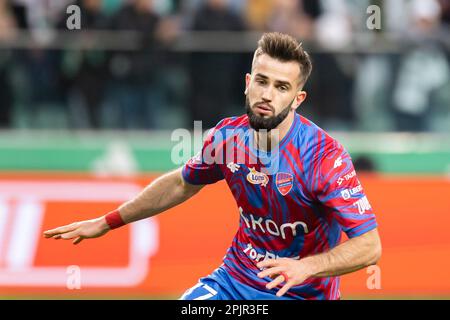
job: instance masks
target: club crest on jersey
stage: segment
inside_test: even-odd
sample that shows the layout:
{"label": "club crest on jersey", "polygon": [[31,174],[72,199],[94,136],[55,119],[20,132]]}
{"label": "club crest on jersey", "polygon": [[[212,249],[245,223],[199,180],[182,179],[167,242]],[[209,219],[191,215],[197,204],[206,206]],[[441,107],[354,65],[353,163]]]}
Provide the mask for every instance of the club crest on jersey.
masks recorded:
{"label": "club crest on jersey", "polygon": [[292,174],[286,173],[277,173],[276,176],[276,186],[279,192],[284,196],[288,193],[289,193],[292,188],[293,184],[293,178]]}
{"label": "club crest on jersey", "polygon": [[259,184],[264,187],[266,186],[269,181],[269,177],[265,174],[261,172],[256,171],[256,169],[254,168],[249,168],[250,171],[248,175],[247,174],[247,179],[250,183],[255,184]]}

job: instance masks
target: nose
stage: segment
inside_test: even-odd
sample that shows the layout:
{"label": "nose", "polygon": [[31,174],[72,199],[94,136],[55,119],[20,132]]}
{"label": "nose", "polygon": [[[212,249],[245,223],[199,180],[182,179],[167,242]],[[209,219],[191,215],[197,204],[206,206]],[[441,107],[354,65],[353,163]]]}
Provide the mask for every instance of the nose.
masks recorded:
{"label": "nose", "polygon": [[272,87],[266,87],[263,92],[261,97],[264,101],[268,102],[272,101],[273,97],[273,91]]}

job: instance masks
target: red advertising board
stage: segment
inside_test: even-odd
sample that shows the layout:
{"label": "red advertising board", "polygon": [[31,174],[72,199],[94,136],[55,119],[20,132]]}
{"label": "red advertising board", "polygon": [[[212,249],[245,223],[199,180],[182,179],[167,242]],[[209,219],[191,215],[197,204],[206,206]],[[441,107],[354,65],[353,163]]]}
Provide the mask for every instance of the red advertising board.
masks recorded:
{"label": "red advertising board", "polygon": [[[93,294],[127,296],[161,296],[176,297],[198,281],[199,277],[206,275],[218,267],[237,229],[239,215],[232,196],[224,182],[209,186],[188,201],[156,217],[137,222],[109,233],[102,238],[87,240],[75,246],[68,241],[48,239],[41,237],[44,230],[76,221],[93,218],[111,210],[137,193],[154,177],[145,176],[129,179],[108,179],[78,174],[59,174],[1,173],[0,178],[0,295],[73,295],[80,296]],[[377,272],[365,269],[342,277],[342,296],[364,295],[377,297],[410,294],[424,296],[433,294],[450,295],[450,238],[447,233],[450,222],[450,181],[439,177],[360,176],[361,181],[376,212],[383,244],[383,255]],[[367,283],[372,281],[376,272],[379,277],[379,286],[375,288]]]}

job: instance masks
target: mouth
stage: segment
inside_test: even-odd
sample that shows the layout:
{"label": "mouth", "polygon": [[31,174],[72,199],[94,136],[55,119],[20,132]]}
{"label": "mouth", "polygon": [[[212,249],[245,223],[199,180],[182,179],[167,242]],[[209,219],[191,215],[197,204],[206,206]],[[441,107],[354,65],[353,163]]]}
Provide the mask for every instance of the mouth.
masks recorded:
{"label": "mouth", "polygon": [[255,111],[256,112],[264,115],[268,115],[272,114],[272,109],[269,105],[265,104],[258,104],[254,107]]}

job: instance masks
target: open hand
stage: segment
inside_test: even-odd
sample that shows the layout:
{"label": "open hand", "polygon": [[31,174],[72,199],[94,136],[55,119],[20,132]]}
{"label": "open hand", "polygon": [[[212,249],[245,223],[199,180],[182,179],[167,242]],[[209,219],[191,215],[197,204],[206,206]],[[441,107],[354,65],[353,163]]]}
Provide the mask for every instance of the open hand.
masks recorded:
{"label": "open hand", "polygon": [[96,238],[101,236],[105,234],[110,230],[108,225],[106,222],[104,217],[94,219],[77,222],[50,230],[44,231],[44,237],[48,238],[59,239],[66,239],[64,240],[74,239],[72,244],[77,244],[81,242],[84,238]]}

